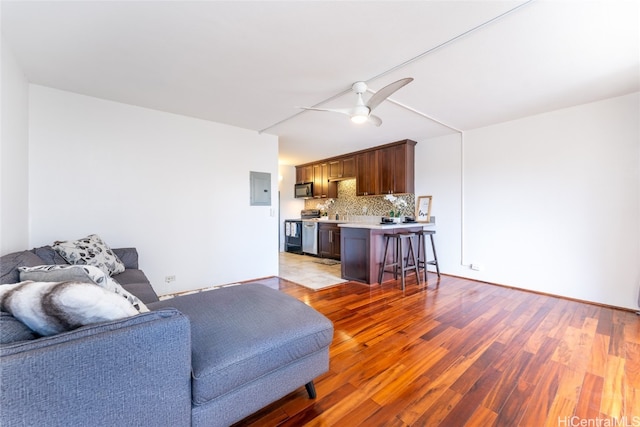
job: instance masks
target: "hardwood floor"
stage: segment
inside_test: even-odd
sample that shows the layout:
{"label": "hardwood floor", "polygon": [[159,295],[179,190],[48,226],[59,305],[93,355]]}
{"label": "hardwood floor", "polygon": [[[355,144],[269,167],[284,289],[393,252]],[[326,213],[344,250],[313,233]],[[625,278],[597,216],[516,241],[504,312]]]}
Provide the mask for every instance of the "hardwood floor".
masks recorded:
{"label": "hardwood floor", "polygon": [[242,421],[236,426],[537,426],[640,426],[640,317],[631,312],[566,300],[443,275],[440,280],[430,273],[428,286],[408,282],[405,293],[394,281],[372,287],[352,282],[315,292],[282,279],[274,278],[257,281],[279,285],[281,290],[305,302],[331,319],[336,327],[330,352],[330,371],[316,379],[317,399],[309,400],[303,387]]}

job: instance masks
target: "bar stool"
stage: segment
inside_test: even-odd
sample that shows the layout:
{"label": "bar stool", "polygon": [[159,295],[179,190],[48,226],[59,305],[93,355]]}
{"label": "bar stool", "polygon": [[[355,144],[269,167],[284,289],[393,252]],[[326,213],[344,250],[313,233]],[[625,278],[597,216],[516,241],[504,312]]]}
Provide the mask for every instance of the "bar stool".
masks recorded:
{"label": "bar stool", "polygon": [[[418,265],[416,255],[414,250],[413,239],[417,233],[409,232],[401,233],[386,233],[382,236],[385,238],[385,247],[382,261],[379,273],[378,283],[382,283],[382,279],[385,272],[392,272],[396,281],[400,271],[402,290],[405,290],[405,278],[408,272],[412,270],[416,273],[416,279],[419,284]],[[389,243],[393,240],[394,247],[393,262],[387,264],[387,258]],[[408,241],[406,262],[404,258],[406,240]],[[392,270],[387,270],[388,267],[392,267]]]}
{"label": "bar stool", "polygon": [[[436,233],[435,230],[421,230],[416,233],[418,236],[418,254],[417,261],[418,269],[424,269],[424,281],[427,282],[427,265],[434,265],[438,276],[440,279],[440,274],[434,239],[433,235]],[[427,260],[427,245],[426,236],[429,236],[433,253],[434,259],[430,261]]]}

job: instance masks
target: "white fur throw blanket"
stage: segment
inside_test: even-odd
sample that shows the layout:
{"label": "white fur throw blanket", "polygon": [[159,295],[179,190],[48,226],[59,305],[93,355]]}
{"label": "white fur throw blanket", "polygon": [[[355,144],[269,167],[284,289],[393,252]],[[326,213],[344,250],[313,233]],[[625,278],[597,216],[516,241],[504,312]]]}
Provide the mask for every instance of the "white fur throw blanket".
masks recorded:
{"label": "white fur throw blanket", "polygon": [[42,282],[24,281],[16,284],[0,285],[0,309],[11,314],[34,331],[43,336],[52,335],[77,328],[84,325],[119,319],[135,315],[139,313],[129,301],[121,296],[92,283],[70,282]]}

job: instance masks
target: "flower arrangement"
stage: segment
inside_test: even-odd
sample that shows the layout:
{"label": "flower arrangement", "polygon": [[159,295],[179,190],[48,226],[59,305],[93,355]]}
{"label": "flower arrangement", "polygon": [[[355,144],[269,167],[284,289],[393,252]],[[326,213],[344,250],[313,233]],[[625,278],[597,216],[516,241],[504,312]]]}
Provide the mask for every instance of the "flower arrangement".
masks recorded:
{"label": "flower arrangement", "polygon": [[325,203],[319,203],[316,205],[316,209],[319,209],[321,212],[321,216],[327,216],[329,207],[335,203],[335,200],[330,198],[325,201]]}
{"label": "flower arrangement", "polygon": [[404,200],[398,197],[389,194],[384,197],[385,200],[390,201],[394,208],[395,209],[390,211],[390,215],[389,215],[391,218],[396,217],[400,217],[402,209],[406,207],[408,203]]}

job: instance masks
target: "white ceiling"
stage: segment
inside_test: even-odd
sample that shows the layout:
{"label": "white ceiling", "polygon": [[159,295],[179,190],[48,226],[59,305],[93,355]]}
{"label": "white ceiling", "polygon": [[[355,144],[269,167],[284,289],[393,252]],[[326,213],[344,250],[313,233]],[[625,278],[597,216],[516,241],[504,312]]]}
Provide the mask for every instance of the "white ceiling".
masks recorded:
{"label": "white ceiling", "polygon": [[321,112],[299,112],[298,106],[312,106],[344,92],[322,107],[351,107],[356,98],[350,91],[351,83],[364,79],[373,91],[408,75],[416,79],[390,98],[458,129],[467,130],[534,114],[624,94],[640,90],[640,1],[632,0],[450,1],[193,1],[1,1],[2,33],[30,82],[92,96],[233,125],[280,136],[280,163],[298,164],[406,138],[420,140],[449,133],[453,130],[386,101],[374,111],[383,121],[382,127],[352,124],[346,116]]}

